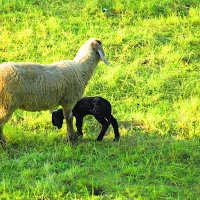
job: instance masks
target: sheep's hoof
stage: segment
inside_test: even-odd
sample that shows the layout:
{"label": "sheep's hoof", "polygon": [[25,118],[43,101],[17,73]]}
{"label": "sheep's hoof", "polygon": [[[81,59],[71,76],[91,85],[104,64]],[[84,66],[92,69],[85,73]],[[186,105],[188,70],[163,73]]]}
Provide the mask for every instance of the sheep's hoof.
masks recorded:
{"label": "sheep's hoof", "polygon": [[7,149],[6,146],[6,142],[5,142],[2,140],[0,140],[0,143],[3,149],[6,150]]}
{"label": "sheep's hoof", "polygon": [[69,136],[70,142],[72,142],[72,143],[78,140],[78,135],[72,135],[74,136]]}
{"label": "sheep's hoof", "polygon": [[66,139],[65,139],[67,143],[71,141],[70,140],[68,136],[67,135]]}

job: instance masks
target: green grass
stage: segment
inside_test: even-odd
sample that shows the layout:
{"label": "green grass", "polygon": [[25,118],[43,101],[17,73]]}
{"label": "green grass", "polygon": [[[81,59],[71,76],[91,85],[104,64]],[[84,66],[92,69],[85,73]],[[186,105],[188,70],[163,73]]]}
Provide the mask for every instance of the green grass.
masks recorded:
{"label": "green grass", "polygon": [[[81,0],[77,1],[63,0],[54,1],[40,0],[0,0],[0,63],[7,62],[24,62],[49,63],[73,59],[80,46],[88,39],[93,37],[102,41],[110,65],[108,66],[101,62],[86,89],[84,96],[102,96],[111,102],[113,109],[113,114],[118,120],[121,139],[119,143],[112,142],[114,136],[112,127],[110,127],[105,138],[99,143],[94,142],[101,128],[96,120],[89,116],[84,121],[84,137],[72,146],[65,142],[66,125],[60,131],[51,125],[51,113],[47,111],[33,113],[17,110],[4,129],[10,152],[0,150],[0,199],[128,199],[199,199],[200,193],[200,111],[200,61],[200,10],[200,3],[196,0],[182,0],[176,1],[168,0],[118,1]],[[104,7],[109,11],[102,13]]]}

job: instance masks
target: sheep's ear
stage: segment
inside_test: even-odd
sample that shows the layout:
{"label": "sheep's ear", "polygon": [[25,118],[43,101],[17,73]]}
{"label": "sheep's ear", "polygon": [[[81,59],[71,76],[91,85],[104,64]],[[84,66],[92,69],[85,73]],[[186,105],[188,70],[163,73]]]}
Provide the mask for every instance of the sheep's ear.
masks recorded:
{"label": "sheep's ear", "polygon": [[106,64],[109,65],[109,64],[106,57],[104,52],[102,48],[99,48],[97,51],[100,56],[101,60]]}

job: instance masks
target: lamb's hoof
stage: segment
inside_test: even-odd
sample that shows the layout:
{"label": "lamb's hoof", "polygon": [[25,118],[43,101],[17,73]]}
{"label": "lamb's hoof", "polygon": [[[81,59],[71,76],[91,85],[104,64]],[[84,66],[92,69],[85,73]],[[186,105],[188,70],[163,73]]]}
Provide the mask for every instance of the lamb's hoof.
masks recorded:
{"label": "lamb's hoof", "polygon": [[116,137],[116,139],[115,137],[113,141],[115,142],[118,142],[120,138],[121,137]]}
{"label": "lamb's hoof", "polygon": [[76,132],[76,134],[78,138],[78,139],[82,139],[83,137],[83,133]]}
{"label": "lamb's hoof", "polygon": [[78,136],[78,140],[80,140],[84,137],[81,135],[80,135]]}
{"label": "lamb's hoof", "polygon": [[98,139],[98,138],[94,141],[97,142],[101,142],[102,140],[103,139]]}

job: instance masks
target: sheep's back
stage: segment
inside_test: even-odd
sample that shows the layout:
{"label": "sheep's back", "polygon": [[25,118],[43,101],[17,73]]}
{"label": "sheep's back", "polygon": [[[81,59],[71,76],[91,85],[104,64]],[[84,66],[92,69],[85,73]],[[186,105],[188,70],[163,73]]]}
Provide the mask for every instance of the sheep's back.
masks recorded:
{"label": "sheep's back", "polygon": [[[80,83],[80,80],[73,78],[76,76],[76,72],[68,66],[66,68],[50,65],[29,64],[25,63],[7,63],[0,66],[0,80],[1,86],[7,94],[2,94],[4,99],[6,95],[10,97],[12,102],[16,102],[18,104],[19,108],[30,111],[36,111],[50,109],[58,105],[60,105],[61,101],[71,101],[70,99],[76,92],[77,87]],[[2,88],[0,92],[1,93]]]}

